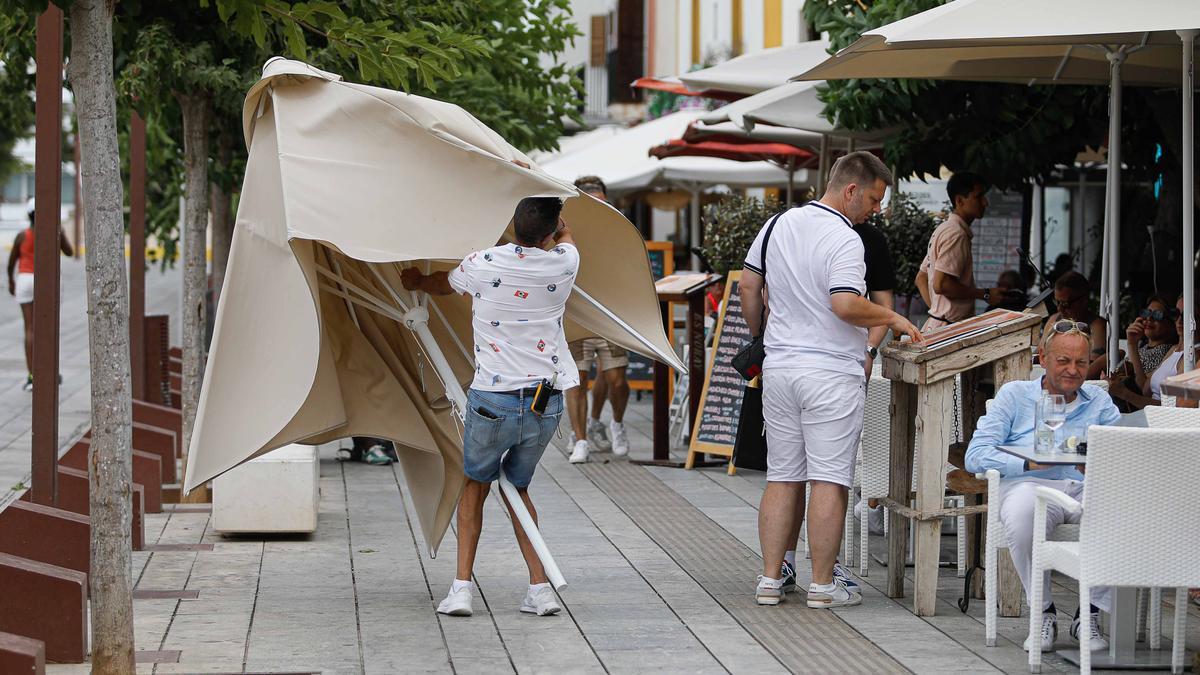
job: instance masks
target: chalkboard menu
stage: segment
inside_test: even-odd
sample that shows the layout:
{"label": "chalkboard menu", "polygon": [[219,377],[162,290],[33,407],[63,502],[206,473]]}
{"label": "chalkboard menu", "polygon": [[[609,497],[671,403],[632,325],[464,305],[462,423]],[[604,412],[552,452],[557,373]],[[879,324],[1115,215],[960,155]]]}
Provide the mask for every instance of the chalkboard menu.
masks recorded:
{"label": "chalkboard menu", "polygon": [[689,456],[695,453],[706,453],[732,457],[746,380],[731,366],[731,360],[752,337],[742,314],[738,289],[741,271],[732,271],[727,278],[724,300],[715,330],[713,356],[708,366],[689,448]]}
{"label": "chalkboard menu", "polygon": [[[656,281],[674,272],[673,243],[660,241],[646,241],[646,246],[653,278]],[[633,390],[648,391],[653,390],[653,381],[654,363],[651,359],[630,351],[627,373],[627,380]]]}

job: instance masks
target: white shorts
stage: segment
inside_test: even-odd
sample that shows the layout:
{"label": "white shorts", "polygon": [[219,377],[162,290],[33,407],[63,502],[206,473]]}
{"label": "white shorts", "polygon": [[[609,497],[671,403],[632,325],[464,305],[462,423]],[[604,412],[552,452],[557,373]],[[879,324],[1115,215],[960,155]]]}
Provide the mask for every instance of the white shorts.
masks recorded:
{"label": "white shorts", "polygon": [[861,439],[865,393],[865,380],[863,376],[825,371],[774,368],[763,372],[763,409],[767,441],[767,480],[774,482],[818,481],[852,486],[856,455]]}
{"label": "white shorts", "polygon": [[18,304],[23,304],[32,303],[34,299],[34,274],[30,273],[18,273],[15,278],[15,298]]}

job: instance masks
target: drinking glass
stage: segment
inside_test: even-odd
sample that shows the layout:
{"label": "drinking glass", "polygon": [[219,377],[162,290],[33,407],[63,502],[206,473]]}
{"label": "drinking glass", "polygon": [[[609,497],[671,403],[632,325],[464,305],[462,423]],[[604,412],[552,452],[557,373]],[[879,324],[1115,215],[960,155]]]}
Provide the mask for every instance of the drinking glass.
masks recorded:
{"label": "drinking glass", "polygon": [[1047,394],[1041,399],[1042,409],[1040,417],[1043,425],[1050,430],[1050,446],[1049,451],[1056,452],[1059,446],[1056,432],[1065,424],[1066,416],[1066,403],[1063,395],[1055,394]]}

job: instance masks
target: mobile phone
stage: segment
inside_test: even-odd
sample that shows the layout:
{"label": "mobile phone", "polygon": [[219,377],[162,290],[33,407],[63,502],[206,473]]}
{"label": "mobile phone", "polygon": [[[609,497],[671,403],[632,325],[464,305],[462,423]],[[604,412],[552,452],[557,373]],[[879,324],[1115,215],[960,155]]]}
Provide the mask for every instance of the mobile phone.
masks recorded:
{"label": "mobile phone", "polygon": [[538,384],[531,402],[531,409],[535,414],[542,415],[544,414],[549,401],[554,390],[549,381],[543,380]]}

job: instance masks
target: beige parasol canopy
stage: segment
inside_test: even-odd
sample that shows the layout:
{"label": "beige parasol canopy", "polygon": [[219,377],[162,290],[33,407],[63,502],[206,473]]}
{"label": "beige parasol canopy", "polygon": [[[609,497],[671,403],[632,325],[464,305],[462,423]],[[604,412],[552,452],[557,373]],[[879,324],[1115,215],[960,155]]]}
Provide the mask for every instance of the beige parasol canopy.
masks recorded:
{"label": "beige parasol canopy", "polygon": [[[444,357],[462,388],[474,374],[469,300],[458,295],[424,300],[401,288],[400,273],[406,265],[448,270],[470,252],[492,246],[506,235],[515,204],[526,196],[558,196],[566,199],[563,216],[572,228],[581,256],[577,285],[568,302],[566,329],[569,339],[595,334],[683,370],[665,335],[644,244],[638,231],[616,210],[537,168],[523,169],[512,162],[530,160],[461,108],[444,102],[352,83],[303,63],[274,58],[244,103],[244,128],[249,154],[228,267],[186,468],[187,491],[252,457],[292,442],[316,444],[357,434],[394,440],[429,551],[435,553],[455,508],[463,480],[460,426],[432,359]],[[403,323],[410,311],[428,312],[428,326],[442,354],[431,354]]]}

